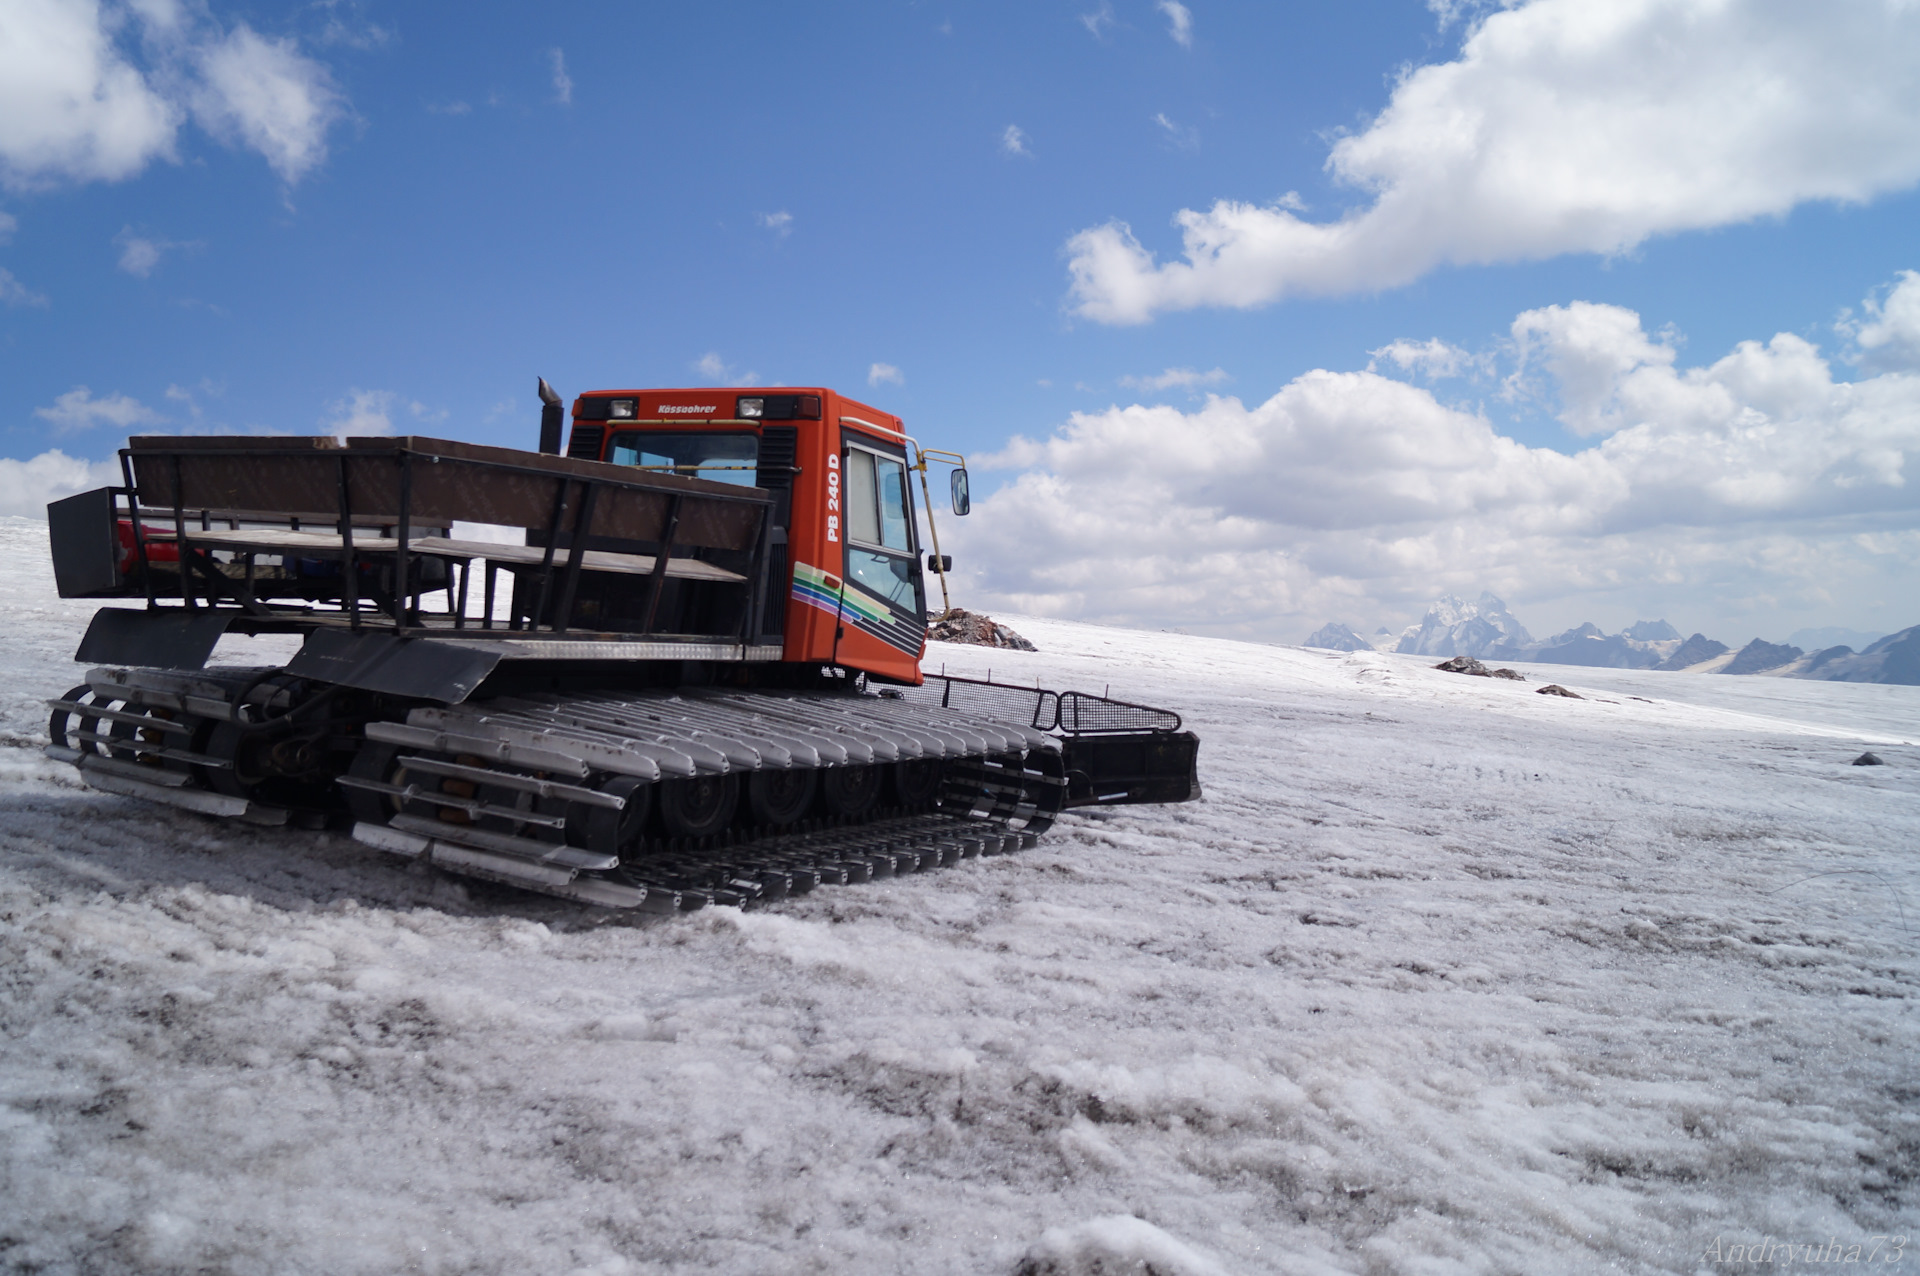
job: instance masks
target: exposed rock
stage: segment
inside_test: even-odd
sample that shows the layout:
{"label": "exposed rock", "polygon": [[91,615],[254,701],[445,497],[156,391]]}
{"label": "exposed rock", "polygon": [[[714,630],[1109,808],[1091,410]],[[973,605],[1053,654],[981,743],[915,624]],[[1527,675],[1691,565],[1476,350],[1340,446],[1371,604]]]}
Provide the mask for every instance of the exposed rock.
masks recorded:
{"label": "exposed rock", "polygon": [[1697,632],[1689,638],[1667,659],[1655,666],[1657,670],[1676,671],[1705,662],[1725,653],[1731,649],[1725,644],[1708,638]]}
{"label": "exposed rock", "polygon": [[1718,672],[1725,674],[1739,675],[1757,673],[1778,668],[1797,660],[1803,653],[1800,648],[1782,644],[1771,644],[1755,638],[1737,654],[1733,661]]}
{"label": "exposed rock", "polygon": [[1536,694],[1551,695],[1575,699],[1585,699],[1581,696],[1558,684],[1549,684],[1536,689]]}
{"label": "exposed rock", "polygon": [[1028,651],[1038,650],[1033,644],[1009,628],[994,621],[989,617],[955,608],[934,619],[930,624],[927,637],[932,640]]}
{"label": "exposed rock", "polygon": [[1302,646],[1346,652],[1373,650],[1373,644],[1342,622],[1330,622],[1307,637]]}
{"label": "exposed rock", "polygon": [[1872,752],[1865,752],[1853,761],[1851,765],[1858,766],[1878,766],[1887,764]]}
{"label": "exposed rock", "polygon": [[1480,661],[1468,656],[1456,656],[1433,666],[1437,670],[1485,677],[1492,676],[1492,672]]}
{"label": "exposed rock", "polygon": [[1524,675],[1513,669],[1504,667],[1491,670],[1490,676],[1498,678],[1520,681],[1527,680]]}

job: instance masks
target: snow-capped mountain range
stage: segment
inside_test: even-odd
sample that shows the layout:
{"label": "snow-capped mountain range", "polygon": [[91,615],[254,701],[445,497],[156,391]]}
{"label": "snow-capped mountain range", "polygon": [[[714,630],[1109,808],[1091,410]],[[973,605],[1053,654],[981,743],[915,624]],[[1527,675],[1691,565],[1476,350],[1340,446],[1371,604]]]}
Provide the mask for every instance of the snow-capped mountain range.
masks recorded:
{"label": "snow-capped mountain range", "polygon": [[[1591,621],[1543,640],[1534,639],[1499,597],[1486,593],[1471,601],[1449,595],[1435,601],[1420,622],[1395,635],[1383,627],[1367,638],[1343,623],[1331,622],[1308,637],[1302,645],[1343,651],[1374,650],[1441,657],[1466,656],[1487,660],[1706,673],[1750,674],[1850,682],[1920,684],[1920,624],[1876,639],[1869,635],[1851,635],[1864,644],[1860,651],[1842,643],[1812,650],[1754,639],[1738,650],[1698,632],[1687,638],[1665,620],[1639,621],[1618,634],[1607,634]],[[1811,640],[1845,631],[1806,631]]]}

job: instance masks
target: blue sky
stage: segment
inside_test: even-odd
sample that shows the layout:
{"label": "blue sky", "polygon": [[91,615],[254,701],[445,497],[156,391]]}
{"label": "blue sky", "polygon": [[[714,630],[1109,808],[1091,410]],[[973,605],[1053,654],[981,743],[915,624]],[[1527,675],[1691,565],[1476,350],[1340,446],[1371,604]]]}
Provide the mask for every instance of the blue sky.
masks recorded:
{"label": "blue sky", "polygon": [[[966,529],[978,598],[1002,607],[1292,639],[1326,619],[1402,624],[1441,589],[1502,591],[1535,629],[1669,612],[1680,625],[1782,634],[1804,622],[1890,628],[1920,620],[1906,464],[1916,447],[1902,272],[1920,267],[1919,181],[1916,19],[1891,3],[1841,3],[1812,31],[1791,5],[1629,2],[1597,29],[1561,0],[1509,6],[1352,0],[1304,5],[1107,3],[628,6],[3,2],[0,15],[0,377],[11,392],[0,438],[21,512],[76,471],[22,468],[48,453],[99,461],[133,430],[397,430],[528,446],[536,435],[535,375],[578,389],[745,380],[830,384],[903,414],[923,441],[984,456],[982,513]],[[1491,466],[1601,465],[1584,490],[1623,485],[1603,510],[1540,478],[1539,511],[1480,495],[1410,513],[1369,497],[1413,480],[1354,461],[1351,510],[1299,516],[1288,479],[1228,498],[1222,480],[1281,463],[1310,431],[1281,393],[1318,369],[1341,375],[1348,408],[1417,451],[1402,428],[1474,433]],[[1741,400],[1787,433],[1814,427],[1834,436],[1817,458],[1740,453],[1738,410],[1707,427],[1674,399],[1688,374],[1778,333],[1798,334],[1826,360],[1825,408]],[[1103,448],[1137,404],[1173,444],[1251,429],[1240,455],[1169,488],[1167,465]],[[1149,494],[1188,510],[1124,553],[1094,515]],[[1720,487],[1688,495],[1620,456],[1716,455]],[[1177,279],[1181,209],[1214,238],[1218,265]],[[1765,477],[1812,466],[1829,488],[1761,499]],[[1812,104],[1849,89],[1852,107],[1753,107],[1783,81]],[[1451,152],[1443,134],[1465,104],[1481,140]],[[1873,424],[1838,402],[1873,379]],[[1212,416],[1208,392],[1238,400],[1250,424]],[[1596,357],[1615,370],[1601,389],[1575,383]],[[1684,43],[1666,79],[1644,50]],[[1437,339],[1424,362],[1376,353]]]}

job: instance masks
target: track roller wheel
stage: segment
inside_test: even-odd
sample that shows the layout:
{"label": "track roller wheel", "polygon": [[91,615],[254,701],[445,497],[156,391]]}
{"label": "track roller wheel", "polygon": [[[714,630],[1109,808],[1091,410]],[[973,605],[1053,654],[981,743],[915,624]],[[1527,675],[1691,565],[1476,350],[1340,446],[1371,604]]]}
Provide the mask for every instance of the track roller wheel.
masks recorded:
{"label": "track roller wheel", "polygon": [[883,781],[883,768],[878,766],[830,767],[822,773],[820,785],[822,804],[828,815],[849,818],[863,815],[874,806],[880,794]]}
{"label": "track roller wheel", "polygon": [[932,802],[938,793],[944,776],[944,766],[940,759],[929,758],[894,763],[890,769],[889,780],[894,802],[900,806],[916,808]]}
{"label": "track roller wheel", "polygon": [[746,775],[745,800],[749,823],[760,826],[786,826],[803,818],[815,797],[817,773],[814,769],[797,768],[782,770],[761,770]]}
{"label": "track roller wheel", "polygon": [[670,838],[704,838],[719,833],[731,823],[738,808],[740,786],[736,775],[726,774],[665,781],[659,783],[656,803],[663,832]]}
{"label": "track roller wheel", "polygon": [[624,855],[640,843],[652,804],[652,785],[633,776],[618,775],[609,777],[596,786],[599,792],[623,798],[627,805],[622,809],[574,804],[568,806],[567,839],[570,844],[602,854]]}
{"label": "track roller wheel", "polygon": [[[83,754],[99,754],[105,751],[103,746],[94,742],[82,740],[72,732],[85,732],[95,735],[104,735],[102,726],[107,720],[97,716],[90,716],[83,710],[55,709],[50,716],[48,729],[50,741],[57,746],[72,748]],[[125,708],[124,703],[114,698],[100,695],[87,684],[82,684],[67,692],[63,700],[103,709]]]}
{"label": "track roller wheel", "polygon": [[[347,773],[355,777],[403,786],[407,783],[406,769],[395,761],[399,746],[369,742],[357,753]],[[384,825],[402,808],[399,799],[389,795],[341,785],[353,820],[376,825]]]}

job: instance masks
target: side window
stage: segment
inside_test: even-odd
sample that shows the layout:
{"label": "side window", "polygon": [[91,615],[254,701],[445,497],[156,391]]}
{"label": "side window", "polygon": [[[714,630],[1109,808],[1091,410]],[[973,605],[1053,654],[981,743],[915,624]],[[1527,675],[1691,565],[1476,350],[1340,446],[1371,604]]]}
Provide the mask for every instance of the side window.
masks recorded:
{"label": "side window", "polygon": [[848,451],[845,469],[845,492],[848,535],[850,539],[873,544],[880,543],[880,522],[875,483],[875,463],[877,459],[874,454],[855,448]]}
{"label": "side window", "polygon": [[900,460],[884,457],[875,457],[879,504],[879,542],[885,547],[905,552],[909,549],[906,477],[905,466]]}
{"label": "side window", "polygon": [[904,553],[910,552],[907,476],[904,461],[853,447],[848,450],[845,468],[845,493],[848,537],[852,540]]}

